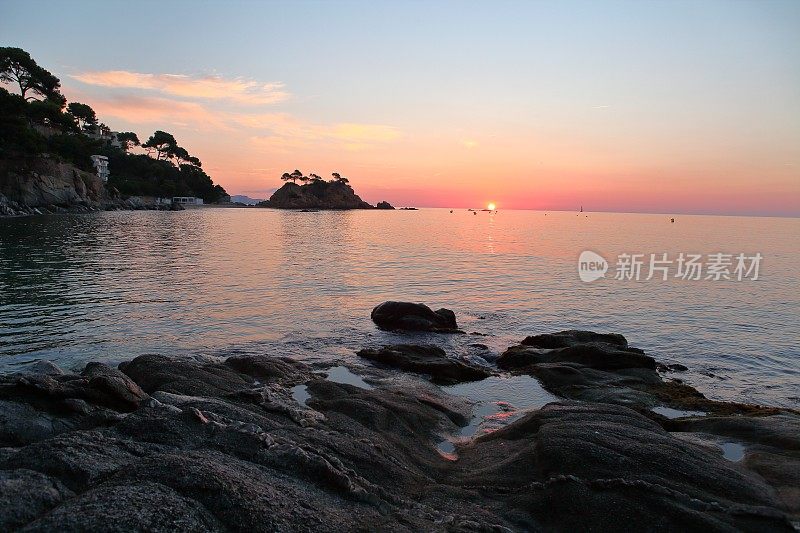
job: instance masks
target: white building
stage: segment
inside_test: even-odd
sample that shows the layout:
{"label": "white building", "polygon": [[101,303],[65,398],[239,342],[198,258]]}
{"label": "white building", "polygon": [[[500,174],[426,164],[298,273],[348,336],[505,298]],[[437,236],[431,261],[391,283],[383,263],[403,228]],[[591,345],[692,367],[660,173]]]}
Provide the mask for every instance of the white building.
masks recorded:
{"label": "white building", "polygon": [[98,177],[100,177],[105,184],[107,182],[110,174],[108,167],[108,157],[101,155],[92,155],[91,157],[94,167],[96,168]]}
{"label": "white building", "polygon": [[203,201],[202,198],[192,197],[172,197],[172,204],[180,204],[184,206],[191,205],[203,205]]}

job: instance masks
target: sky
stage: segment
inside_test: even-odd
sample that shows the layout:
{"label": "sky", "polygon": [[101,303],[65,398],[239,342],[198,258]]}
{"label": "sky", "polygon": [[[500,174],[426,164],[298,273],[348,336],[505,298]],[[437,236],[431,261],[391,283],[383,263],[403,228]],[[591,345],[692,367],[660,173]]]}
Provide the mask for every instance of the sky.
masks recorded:
{"label": "sky", "polygon": [[89,1],[55,2],[0,0],[0,46],[20,46],[60,79],[67,100],[88,103],[114,131],[134,131],[143,140],[159,128],[174,134],[180,144],[203,161],[205,170],[230,193],[264,198],[281,185],[280,174],[296,169],[325,176],[339,171],[366,201],[418,206],[481,207],[492,201],[501,209],[578,209],[602,211],[800,216],[800,1],[581,1],[213,2]]}

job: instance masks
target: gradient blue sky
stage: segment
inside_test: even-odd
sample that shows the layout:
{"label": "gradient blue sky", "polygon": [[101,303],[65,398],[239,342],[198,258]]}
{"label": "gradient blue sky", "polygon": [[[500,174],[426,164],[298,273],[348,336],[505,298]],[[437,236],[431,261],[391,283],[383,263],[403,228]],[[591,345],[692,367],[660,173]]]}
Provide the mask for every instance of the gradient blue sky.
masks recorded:
{"label": "gradient blue sky", "polygon": [[[62,80],[66,97],[90,104],[113,130],[134,130],[142,137],[164,128],[204,161],[212,176],[231,192],[263,197],[279,183],[280,173],[296,168],[325,175],[336,170],[347,176],[367,200],[419,205],[478,206],[494,200],[500,207],[605,210],[800,215],[800,1],[587,2],[49,2],[0,0],[1,44],[22,47]],[[208,93],[208,79],[217,89],[252,83],[235,95]]]}

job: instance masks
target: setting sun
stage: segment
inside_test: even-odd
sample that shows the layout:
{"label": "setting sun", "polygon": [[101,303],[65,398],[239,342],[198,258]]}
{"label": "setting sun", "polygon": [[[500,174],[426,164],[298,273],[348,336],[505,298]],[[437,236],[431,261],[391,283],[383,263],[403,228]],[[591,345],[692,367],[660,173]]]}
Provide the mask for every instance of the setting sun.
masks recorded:
{"label": "setting sun", "polygon": [[489,204],[488,202],[487,209],[491,211],[492,211],[496,209],[496,204],[492,202],[490,202]]}

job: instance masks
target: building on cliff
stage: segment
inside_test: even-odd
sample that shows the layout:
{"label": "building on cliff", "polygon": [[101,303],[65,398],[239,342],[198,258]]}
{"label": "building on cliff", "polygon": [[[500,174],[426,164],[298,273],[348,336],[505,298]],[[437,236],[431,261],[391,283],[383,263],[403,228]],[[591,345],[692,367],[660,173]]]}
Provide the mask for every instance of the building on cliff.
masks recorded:
{"label": "building on cliff", "polygon": [[110,173],[108,166],[108,160],[107,156],[99,155],[92,155],[91,157],[94,167],[96,168],[98,177],[100,177],[104,183],[107,183]]}

